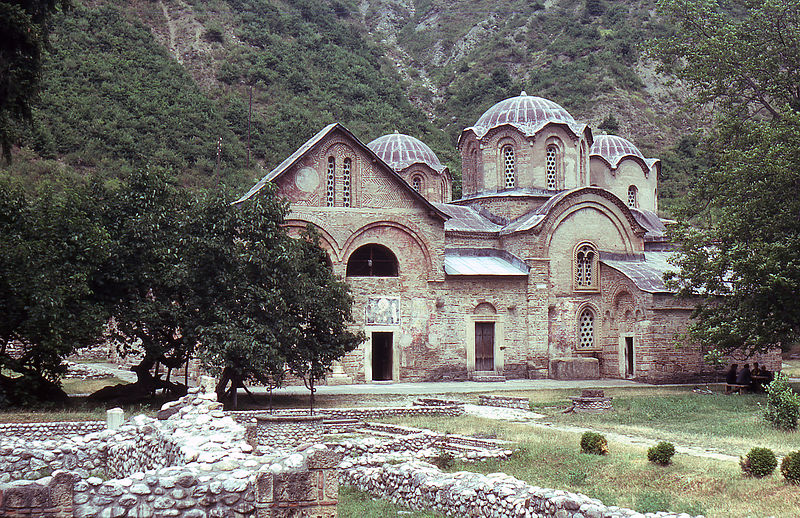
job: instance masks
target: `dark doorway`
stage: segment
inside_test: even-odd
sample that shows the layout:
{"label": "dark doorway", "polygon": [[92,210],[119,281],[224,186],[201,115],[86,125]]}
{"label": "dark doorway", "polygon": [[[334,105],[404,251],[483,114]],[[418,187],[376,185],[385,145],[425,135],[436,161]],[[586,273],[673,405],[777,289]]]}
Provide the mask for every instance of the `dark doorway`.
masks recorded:
{"label": "dark doorway", "polygon": [[631,378],[635,376],[634,367],[634,341],[633,337],[625,337],[625,378]]}
{"label": "dark doorway", "polygon": [[494,336],[495,326],[494,322],[475,322],[475,371],[494,371]]}
{"label": "dark doorway", "polygon": [[372,381],[390,381],[394,378],[392,376],[393,356],[392,351],[393,333],[389,332],[372,332]]}

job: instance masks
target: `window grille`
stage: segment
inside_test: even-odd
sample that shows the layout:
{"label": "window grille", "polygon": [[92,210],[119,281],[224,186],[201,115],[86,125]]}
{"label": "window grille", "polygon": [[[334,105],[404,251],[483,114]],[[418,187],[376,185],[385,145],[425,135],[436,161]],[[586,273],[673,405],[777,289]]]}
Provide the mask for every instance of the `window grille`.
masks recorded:
{"label": "window grille", "polygon": [[412,179],[412,187],[415,191],[420,192],[421,192],[421,178],[417,176]]}
{"label": "window grille", "polygon": [[515,173],[515,154],[512,146],[506,146],[502,149],[504,161],[505,183],[505,188],[513,188],[516,186]]}
{"label": "window grille", "polygon": [[638,191],[635,186],[631,185],[628,190],[628,206],[631,208],[637,208],[638,204]]}
{"label": "window grille", "polygon": [[330,207],[334,206],[335,200],[335,158],[331,156],[332,157],[328,157],[327,178],[327,206]]}
{"label": "window grille", "polygon": [[342,203],[344,207],[351,207],[351,178],[352,162],[350,158],[345,158],[343,164],[342,194]]}
{"label": "window grille", "polygon": [[588,288],[594,286],[594,262],[596,255],[594,248],[590,245],[587,244],[580,247],[576,254],[576,287],[581,288]]}
{"label": "window grille", "polygon": [[578,344],[579,348],[592,348],[594,345],[594,313],[589,309],[587,308],[580,314]]}
{"label": "window grille", "polygon": [[557,150],[555,146],[549,146],[546,151],[546,164],[547,186],[548,190],[555,190],[557,187]]}

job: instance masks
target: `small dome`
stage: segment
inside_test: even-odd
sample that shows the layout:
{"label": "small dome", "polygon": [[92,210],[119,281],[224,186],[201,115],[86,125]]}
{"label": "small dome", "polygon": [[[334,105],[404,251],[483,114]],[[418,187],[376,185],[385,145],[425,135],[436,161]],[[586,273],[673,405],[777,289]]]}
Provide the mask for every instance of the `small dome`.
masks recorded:
{"label": "small dome", "polygon": [[478,120],[472,128],[480,138],[493,128],[505,124],[509,124],[519,129],[529,135],[533,134],[546,124],[550,122],[554,122],[567,124],[573,131],[580,130],[575,120],[565,109],[555,102],[539,97],[527,95],[523,90],[519,96],[500,101],[486,111]]}
{"label": "small dome", "polygon": [[385,162],[398,172],[416,163],[424,163],[439,173],[445,169],[434,152],[423,142],[413,137],[398,133],[383,135],[366,145]]}
{"label": "small dome", "polygon": [[644,157],[635,145],[626,139],[615,135],[599,135],[595,137],[592,147],[590,150],[590,155],[599,155],[615,167],[624,156],[634,156],[644,160]]}

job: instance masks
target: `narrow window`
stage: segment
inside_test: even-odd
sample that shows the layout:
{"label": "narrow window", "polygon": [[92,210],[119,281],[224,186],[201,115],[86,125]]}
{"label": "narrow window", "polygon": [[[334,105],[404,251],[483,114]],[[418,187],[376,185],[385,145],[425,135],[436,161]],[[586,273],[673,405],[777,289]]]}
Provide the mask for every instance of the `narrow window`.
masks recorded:
{"label": "narrow window", "polygon": [[557,188],[557,176],[558,171],[557,167],[558,151],[556,147],[552,145],[547,147],[546,152],[546,167],[547,189],[554,190]]}
{"label": "narrow window", "polygon": [[347,264],[346,276],[365,277],[398,277],[398,263],[396,257],[391,250],[384,246],[376,244],[368,244],[359,248],[351,254]]}
{"label": "narrow window", "polygon": [[594,345],[594,324],[595,316],[591,309],[587,308],[582,311],[580,316],[578,330],[578,344],[579,348],[592,348]]}
{"label": "narrow window", "polygon": [[343,164],[342,196],[343,200],[343,207],[351,207],[351,178],[352,162],[350,158],[345,158]]}
{"label": "narrow window", "polygon": [[631,185],[628,189],[628,206],[631,208],[637,208],[638,204],[638,190],[635,185]]}
{"label": "narrow window", "polygon": [[576,286],[578,289],[585,288],[590,288],[594,286],[595,264],[596,252],[592,245],[584,244],[578,248],[575,260],[575,276]]}
{"label": "narrow window", "polygon": [[412,184],[411,185],[414,190],[418,192],[421,192],[422,187],[421,186],[422,181],[420,177],[419,176],[415,176],[412,180]]}
{"label": "narrow window", "polygon": [[335,160],[333,156],[328,157],[327,176],[327,206],[330,207],[334,206],[335,200]]}
{"label": "narrow window", "polygon": [[505,187],[508,189],[516,187],[515,170],[515,155],[513,147],[509,145],[502,147],[502,152],[504,161],[505,183]]}

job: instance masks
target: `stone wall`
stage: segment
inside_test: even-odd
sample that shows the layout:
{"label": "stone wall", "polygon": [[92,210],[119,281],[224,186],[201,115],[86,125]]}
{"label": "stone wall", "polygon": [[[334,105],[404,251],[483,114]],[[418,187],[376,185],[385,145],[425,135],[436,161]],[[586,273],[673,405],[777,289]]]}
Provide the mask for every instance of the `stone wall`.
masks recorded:
{"label": "stone wall", "polygon": [[[301,451],[264,447],[256,451],[245,441],[245,428],[223,413],[215,398],[212,381],[203,385],[204,391],[194,387],[187,396],[162,408],[171,416],[162,420],[137,415],[117,429],[70,436],[62,423],[45,426],[17,427],[18,436],[0,435],[0,516],[78,517],[82,518],[152,516],[172,516],[178,518],[205,518],[231,516],[268,518],[281,515],[277,510],[290,508],[322,517],[335,516],[337,496],[336,469],[340,455],[320,444],[308,447]],[[48,429],[64,432],[61,437],[42,440]]]}
{"label": "stone wall", "polygon": [[604,505],[601,501],[579,494],[533,486],[503,473],[485,475],[467,472],[445,473],[430,464],[420,461],[410,461],[400,464],[384,464],[380,466],[349,465],[340,473],[340,483],[351,485],[374,496],[387,499],[412,509],[437,512],[452,517],[480,516],[490,518],[543,517],[574,518],[612,518],[633,517],[688,518],[686,514],[679,515],[665,512],[640,514],[633,510]]}
{"label": "stone wall", "polygon": [[482,405],[525,410],[530,410],[530,399],[522,397],[505,396],[485,394],[480,394],[478,404]]}
{"label": "stone wall", "polygon": [[[464,407],[462,403],[453,405],[417,405],[409,407],[378,407],[356,408],[327,408],[319,409],[315,412],[327,418],[352,419],[377,419],[391,417],[416,416],[459,416],[464,414]],[[249,423],[260,415],[265,415],[266,411],[227,411],[224,413],[239,423]],[[274,411],[274,415],[308,415],[308,411],[303,409],[280,409]]]}
{"label": "stone wall", "polygon": [[55,422],[33,423],[10,423],[0,424],[0,438],[20,437],[29,440],[38,440],[64,436],[82,435],[103,430],[107,427],[104,421],[86,421],[84,422]]}

